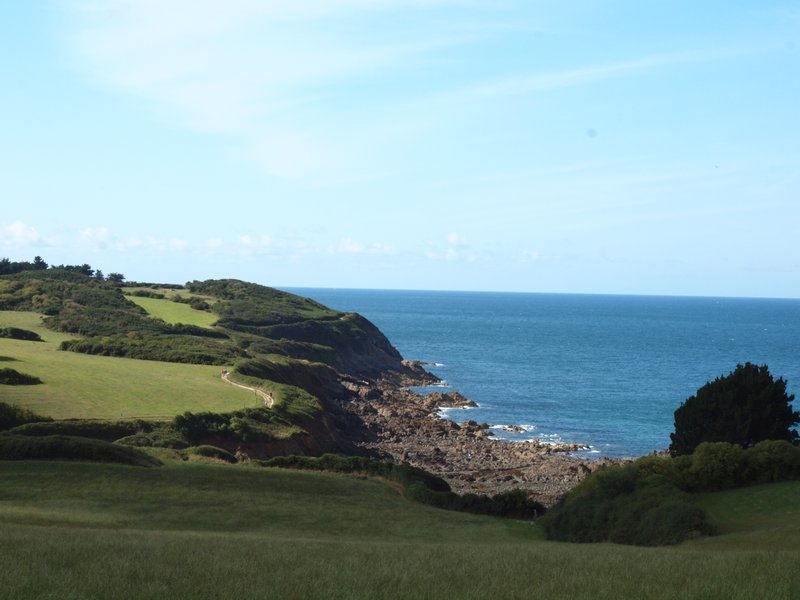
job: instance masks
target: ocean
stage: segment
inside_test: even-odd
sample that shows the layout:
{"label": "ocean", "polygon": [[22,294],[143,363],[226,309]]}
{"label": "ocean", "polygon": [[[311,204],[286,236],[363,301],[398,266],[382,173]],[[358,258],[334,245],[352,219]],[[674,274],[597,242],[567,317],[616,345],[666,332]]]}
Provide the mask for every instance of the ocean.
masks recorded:
{"label": "ocean", "polygon": [[[727,298],[368,290],[293,288],[287,290],[311,298],[338,310],[359,312],[378,326],[405,358],[437,363],[428,369],[446,381],[448,386],[480,404],[478,408],[442,413],[457,421],[470,419],[491,424],[496,436],[514,441],[528,438],[588,445],[585,456],[632,457],[667,448],[675,409],[705,383],[731,371],[740,363],[768,364],[772,376],[787,379],[789,393],[800,396],[800,300]],[[511,432],[502,426],[520,425],[525,431]]]}

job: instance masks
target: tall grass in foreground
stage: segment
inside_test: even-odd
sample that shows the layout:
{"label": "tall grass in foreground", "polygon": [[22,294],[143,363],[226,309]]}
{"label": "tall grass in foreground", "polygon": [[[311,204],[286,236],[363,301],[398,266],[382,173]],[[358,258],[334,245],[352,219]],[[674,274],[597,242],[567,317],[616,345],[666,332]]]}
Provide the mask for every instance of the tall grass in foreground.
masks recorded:
{"label": "tall grass in foreground", "polygon": [[408,502],[386,484],[323,473],[304,473],[184,464],[148,470],[105,465],[36,463],[0,463],[0,598],[238,598],[464,598],[646,598],[796,598],[800,579],[796,568],[800,544],[794,543],[777,550],[752,543],[771,531],[752,530],[722,537],[728,542],[721,549],[700,541],[669,548],[638,548],[608,545],[544,543],[536,525],[438,510]]}

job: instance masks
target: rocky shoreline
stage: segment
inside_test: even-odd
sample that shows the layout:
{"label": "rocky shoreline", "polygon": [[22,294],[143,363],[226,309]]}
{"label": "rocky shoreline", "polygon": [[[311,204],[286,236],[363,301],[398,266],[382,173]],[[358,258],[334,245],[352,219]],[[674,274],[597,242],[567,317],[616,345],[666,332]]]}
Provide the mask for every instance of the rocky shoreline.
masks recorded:
{"label": "rocky shoreline", "polygon": [[405,462],[422,468],[443,478],[459,493],[494,494],[516,488],[524,489],[544,505],[551,505],[594,470],[619,461],[610,459],[585,460],[570,454],[585,447],[573,444],[551,444],[533,440],[514,442],[494,438],[488,425],[469,420],[459,423],[439,416],[440,408],[465,408],[477,405],[455,391],[422,394],[412,391],[409,387],[435,384],[440,380],[423,369],[423,363],[407,362],[408,371],[405,375],[381,379],[375,382],[342,382],[350,393],[350,399],[342,408],[361,423],[362,434],[356,445],[369,452],[398,462]]}

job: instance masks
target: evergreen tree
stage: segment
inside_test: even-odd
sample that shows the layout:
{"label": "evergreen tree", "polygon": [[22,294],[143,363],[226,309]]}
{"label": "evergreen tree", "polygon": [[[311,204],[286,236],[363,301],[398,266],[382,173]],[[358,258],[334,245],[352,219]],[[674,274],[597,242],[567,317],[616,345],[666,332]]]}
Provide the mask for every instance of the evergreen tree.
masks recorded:
{"label": "evergreen tree", "polygon": [[800,420],[800,413],[792,410],[793,395],[786,394],[786,381],[781,378],[774,380],[766,365],[758,366],[748,362],[744,365],[739,364],[734,371],[723,377],[719,377],[700,388],[695,395],[687,399],[675,412],[675,430],[671,437],[670,452],[673,456],[692,453],[701,442],[729,442],[748,448],[763,440],[785,440],[797,444],[799,437],[794,427]]}

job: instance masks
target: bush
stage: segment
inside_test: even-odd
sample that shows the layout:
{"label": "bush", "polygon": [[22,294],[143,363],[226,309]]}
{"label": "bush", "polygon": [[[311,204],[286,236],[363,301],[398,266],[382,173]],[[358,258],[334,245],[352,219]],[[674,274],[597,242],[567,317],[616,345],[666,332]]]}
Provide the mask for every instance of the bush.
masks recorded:
{"label": "bush", "polygon": [[545,507],[540,503],[532,499],[524,490],[518,489],[508,491],[492,496],[492,500],[499,505],[500,513],[504,516],[519,519],[529,520],[537,518],[546,511]]}
{"label": "bush", "polygon": [[723,442],[705,442],[698,445],[694,453],[671,458],[648,456],[623,466],[617,466],[595,472],[560,500],[542,521],[547,539],[578,542],[595,542],[610,541],[618,543],[645,545],[673,544],[696,535],[713,533],[701,510],[686,492],[710,492],[745,485],[800,479],[800,448],[784,440],[765,440],[746,450],[737,445]]}
{"label": "bush", "polygon": [[6,327],[4,328],[0,328],[0,338],[7,338],[28,341],[36,341],[41,342],[43,341],[39,334],[35,332],[14,327]]}
{"label": "bush", "polygon": [[743,453],[743,479],[749,483],[769,483],[800,478],[800,448],[784,440],[765,440],[757,444]]}
{"label": "bush", "polygon": [[0,384],[7,385],[34,385],[43,384],[42,380],[38,377],[19,372],[11,368],[0,369]]}
{"label": "bush", "polygon": [[18,435],[33,436],[48,436],[57,435],[97,439],[110,442],[131,435],[152,430],[153,424],[143,420],[121,421],[110,421],[71,419],[66,420],[29,423],[15,428],[11,432]]}
{"label": "bush", "polygon": [[151,431],[141,431],[137,433],[116,439],[115,443],[137,447],[156,447],[176,449],[183,449],[189,447],[189,443],[185,437],[179,432],[175,430],[171,424],[160,424],[154,426]]}
{"label": "bush", "polygon": [[171,297],[170,300],[177,303],[188,304],[192,309],[202,311],[210,311],[210,304],[201,297],[195,296],[184,297],[176,294]]}
{"label": "bush", "polygon": [[44,421],[52,421],[49,417],[38,415],[31,411],[8,403],[0,402],[0,431],[11,429],[29,423]]}
{"label": "bush", "polygon": [[193,456],[197,456],[216,459],[231,463],[236,463],[237,460],[233,454],[221,448],[210,445],[200,445],[183,450],[182,454],[188,457]]}
{"label": "bush", "polygon": [[60,350],[89,354],[182,363],[199,364],[213,364],[220,365],[229,364],[244,354],[243,350],[225,341],[225,333],[184,325],[171,327],[177,334],[161,334],[150,332],[132,332],[128,334],[118,334],[100,337],[91,337],[61,342]]}
{"label": "bush", "polygon": [[646,545],[674,544],[691,537],[711,531],[702,509],[692,503],[688,495],[679,489],[671,479],[677,473],[656,459],[649,459],[638,464],[619,465],[596,471],[566,495],[541,520],[547,539],[575,542],[612,542],[625,544]]}
{"label": "bush", "polygon": [[743,450],[739,445],[722,442],[704,442],[697,446],[692,456],[691,467],[685,472],[687,488],[694,491],[714,491],[733,488],[743,483],[743,471],[744,461]]}
{"label": "bush", "polygon": [[365,457],[353,456],[343,457],[331,454],[326,454],[317,458],[300,456],[275,457],[257,464],[270,467],[325,471],[341,473],[359,473],[396,482],[402,486],[404,495],[411,500],[439,508],[463,512],[523,519],[532,519],[544,513],[545,507],[527,496],[523,490],[513,490],[490,498],[484,495],[466,494],[462,496],[452,492],[446,481],[424,470],[405,464],[398,465]]}
{"label": "bush", "polygon": [[143,290],[134,290],[126,292],[128,296],[143,297],[155,299],[164,299],[166,296],[162,293],[154,291],[142,289]]}
{"label": "bush", "polygon": [[713,529],[706,521],[704,511],[698,506],[686,501],[674,499],[669,499],[660,503],[643,515],[638,524],[637,529],[631,540],[632,544],[653,546],[658,545],[670,545],[677,544],[696,535],[713,533]]}
{"label": "bush", "polygon": [[159,460],[141,451],[128,447],[120,446],[99,440],[57,435],[53,436],[35,437],[16,435],[5,433],[0,436],[0,460],[77,460],[97,462],[107,462],[146,467],[158,466],[162,464]]}

